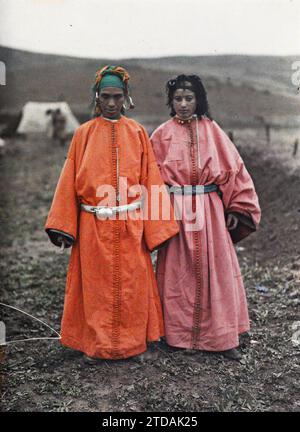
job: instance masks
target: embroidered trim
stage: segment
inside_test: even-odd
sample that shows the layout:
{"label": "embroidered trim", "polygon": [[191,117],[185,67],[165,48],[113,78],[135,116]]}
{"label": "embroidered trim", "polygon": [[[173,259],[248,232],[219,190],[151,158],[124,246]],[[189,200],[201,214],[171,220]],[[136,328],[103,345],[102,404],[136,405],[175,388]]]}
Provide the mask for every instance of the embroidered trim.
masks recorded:
{"label": "embroidered trim", "polygon": [[[121,289],[120,266],[120,226],[119,215],[116,213],[116,219],[111,221],[113,230],[113,244],[112,277],[113,299],[112,328],[112,358],[120,358],[120,350],[119,346],[120,342],[121,309]],[[115,123],[111,123],[111,132],[112,154],[112,185],[117,192],[118,186],[118,175],[117,171],[118,163],[116,127]]]}
{"label": "embroidered trim", "polygon": [[[193,316],[192,338],[191,343],[192,349],[197,349],[199,345],[200,330],[200,326],[202,318],[201,302],[203,281],[202,266],[201,254],[200,239],[200,235],[199,231],[193,231],[193,239],[195,246],[194,262],[196,278],[196,287],[194,309]],[[195,152],[195,142],[192,124],[187,122],[190,138],[190,151],[192,162],[192,167],[191,184],[195,185],[199,184],[198,174],[197,159],[197,149]],[[195,207],[196,197],[193,197],[193,207]],[[195,211],[195,208],[192,209]]]}

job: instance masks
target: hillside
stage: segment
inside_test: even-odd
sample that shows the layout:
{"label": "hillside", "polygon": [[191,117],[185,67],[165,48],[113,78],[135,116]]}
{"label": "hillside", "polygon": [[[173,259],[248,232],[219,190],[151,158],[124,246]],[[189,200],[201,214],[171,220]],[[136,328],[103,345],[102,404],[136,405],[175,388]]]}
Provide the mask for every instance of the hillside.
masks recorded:
{"label": "hillside", "polygon": [[0,112],[14,115],[19,111],[27,100],[44,101],[66,100],[82,121],[90,116],[91,108],[91,88],[95,71],[101,66],[108,63],[120,63],[131,72],[131,89],[136,108],[132,115],[141,121],[155,126],[169,115],[165,103],[164,87],[166,80],[178,73],[198,73],[202,78],[207,88],[211,109],[215,119],[228,127],[232,125],[247,126],[259,123],[258,117],[264,117],[267,121],[277,125],[294,126],[298,123],[299,107],[295,89],[291,82],[291,62],[296,59],[289,57],[219,56],[185,57],[175,57],[156,59],[127,59],[123,60],[87,59],[40,54],[0,47],[0,59],[7,64],[7,85],[0,88]]}
{"label": "hillside", "polygon": [[239,55],[220,55],[216,56],[203,56],[181,57],[170,57],[155,59],[137,59],[134,64],[144,67],[179,73],[183,68],[187,73],[192,73],[198,71],[200,75],[209,76],[216,78],[222,82],[231,81],[238,85],[246,84],[250,85],[259,90],[268,90],[272,92],[288,95],[297,95],[297,90],[291,80],[292,69],[291,68],[293,62],[300,57],[259,56]]}

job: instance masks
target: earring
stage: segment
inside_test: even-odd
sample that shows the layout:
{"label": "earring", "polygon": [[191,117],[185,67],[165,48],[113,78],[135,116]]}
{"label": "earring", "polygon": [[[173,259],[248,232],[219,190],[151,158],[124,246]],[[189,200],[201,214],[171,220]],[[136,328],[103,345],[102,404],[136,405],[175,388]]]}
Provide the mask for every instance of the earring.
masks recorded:
{"label": "earring", "polygon": [[125,100],[123,104],[123,107],[125,110],[132,109],[134,108],[134,104],[131,97],[128,95],[126,95]]}
{"label": "earring", "polygon": [[126,96],[124,101],[123,106],[124,110],[128,110],[130,107],[130,105],[129,96]]}
{"label": "earring", "polygon": [[94,115],[97,116],[101,115],[101,109],[99,101],[99,97],[98,92],[96,92],[95,97],[95,98]]}

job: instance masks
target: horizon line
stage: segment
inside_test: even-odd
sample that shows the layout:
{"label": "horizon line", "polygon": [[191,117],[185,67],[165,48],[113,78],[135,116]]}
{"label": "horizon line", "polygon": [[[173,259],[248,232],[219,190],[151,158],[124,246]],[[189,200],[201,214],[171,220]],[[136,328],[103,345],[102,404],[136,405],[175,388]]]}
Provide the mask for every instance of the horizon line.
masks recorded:
{"label": "horizon line", "polygon": [[125,61],[154,59],[177,58],[186,58],[209,57],[227,57],[231,56],[248,57],[280,57],[284,58],[291,57],[299,57],[300,61],[300,54],[262,54],[258,53],[254,54],[242,53],[243,52],[235,53],[230,53],[226,52],[220,53],[184,54],[168,54],[153,56],[147,56],[118,57],[110,57],[102,56],[96,57],[77,56],[69,54],[64,54],[51,52],[41,51],[35,51],[28,49],[19,48],[12,46],[4,45],[0,44],[0,51],[2,48],[25,52],[31,54],[37,54],[49,56],[66,57],[82,60],[95,60],[99,59]]}

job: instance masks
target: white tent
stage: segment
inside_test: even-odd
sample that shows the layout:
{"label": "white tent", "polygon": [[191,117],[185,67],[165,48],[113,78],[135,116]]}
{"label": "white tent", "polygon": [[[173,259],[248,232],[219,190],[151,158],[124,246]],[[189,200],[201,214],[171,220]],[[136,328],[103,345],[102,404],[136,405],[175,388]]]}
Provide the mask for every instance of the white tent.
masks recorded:
{"label": "white tent", "polygon": [[46,115],[47,110],[51,109],[52,110],[59,109],[65,115],[66,119],[66,132],[71,135],[79,125],[79,123],[76,118],[73,114],[69,106],[66,102],[27,102],[23,108],[21,120],[18,126],[17,131],[18,133],[23,134],[35,132],[47,132],[51,121],[51,116]]}

